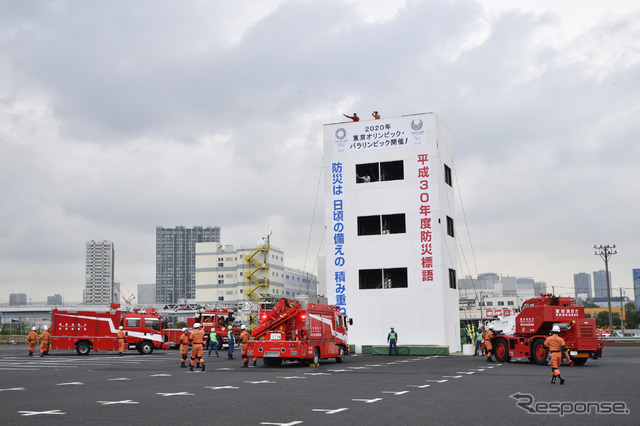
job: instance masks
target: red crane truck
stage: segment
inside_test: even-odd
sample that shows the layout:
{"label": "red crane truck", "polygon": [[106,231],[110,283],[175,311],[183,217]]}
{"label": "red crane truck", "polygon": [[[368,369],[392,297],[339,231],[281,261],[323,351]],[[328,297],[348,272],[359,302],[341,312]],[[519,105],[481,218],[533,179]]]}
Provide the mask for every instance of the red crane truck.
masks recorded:
{"label": "red crane truck", "polygon": [[271,311],[261,312],[259,325],[252,331],[252,339],[248,343],[248,357],[263,357],[266,366],[280,366],[283,360],[298,361],[304,363],[318,364],[320,359],[333,358],[339,363],[343,362],[349,351],[347,340],[347,317],[335,305],[330,305],[281,299]]}
{"label": "red crane truck", "polygon": [[51,330],[52,338],[52,349],[75,349],[79,355],[88,355],[91,350],[100,351],[118,351],[117,334],[121,325],[126,336],[125,341],[129,349],[136,349],[142,354],[151,354],[155,348],[162,348],[162,327],[160,318],[153,308],[149,308],[144,312],[137,311],[124,313],[120,310],[120,304],[111,304],[110,309],[98,310],[89,310],[53,309]]}
{"label": "red crane truck", "polygon": [[526,300],[512,327],[505,326],[505,323],[493,322],[497,334],[493,340],[494,352],[498,361],[503,362],[509,362],[511,358],[518,357],[528,358],[530,362],[543,365],[547,363],[548,348],[544,346],[545,339],[549,336],[554,325],[558,325],[561,331],[558,335],[565,340],[571,359],[577,365],[584,365],[589,358],[596,359],[602,357],[603,341],[597,337],[595,319],[585,318],[584,307],[575,305],[575,300],[571,297],[561,297],[555,296],[550,293],[541,293],[540,297]]}
{"label": "red crane truck", "polygon": [[[236,311],[223,309],[217,310],[207,310],[192,317],[187,318],[187,328],[193,330],[194,323],[199,322],[202,326],[203,331],[205,331],[205,338],[208,339],[212,330],[219,336],[223,344],[228,344],[228,330],[231,326],[235,338],[238,339],[241,332],[241,315]],[[171,347],[179,347],[180,343],[180,336],[182,333],[182,329],[164,329],[164,341]]]}

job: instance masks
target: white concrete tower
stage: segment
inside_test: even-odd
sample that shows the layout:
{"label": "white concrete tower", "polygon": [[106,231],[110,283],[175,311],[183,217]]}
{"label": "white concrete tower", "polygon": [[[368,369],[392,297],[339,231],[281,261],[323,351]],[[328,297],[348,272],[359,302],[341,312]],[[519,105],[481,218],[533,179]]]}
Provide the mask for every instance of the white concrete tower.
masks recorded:
{"label": "white concrete tower", "polygon": [[450,352],[460,351],[458,296],[456,285],[457,258],[454,219],[454,192],[452,184],[452,142],[449,130],[434,112],[386,119],[330,124],[324,125],[326,258],[326,290],[329,301],[340,306],[355,321],[349,330],[349,340],[359,352],[362,345],[385,345],[390,326],[395,327],[400,345],[431,345],[448,346]]}

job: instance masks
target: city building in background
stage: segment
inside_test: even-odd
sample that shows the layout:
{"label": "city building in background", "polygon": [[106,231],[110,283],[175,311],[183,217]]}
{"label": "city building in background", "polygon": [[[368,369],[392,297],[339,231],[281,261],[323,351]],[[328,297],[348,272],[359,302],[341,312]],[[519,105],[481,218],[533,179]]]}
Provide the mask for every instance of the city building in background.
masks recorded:
{"label": "city building in background", "polygon": [[23,293],[11,293],[9,296],[9,306],[26,305],[27,303],[27,295]]}
{"label": "city building in background", "polygon": [[303,296],[317,296],[317,277],[307,272],[284,266],[284,254],[282,250],[267,243],[262,244],[256,247],[237,248],[232,245],[224,245],[217,243],[197,243],[196,248],[196,302],[203,303],[236,304],[243,302],[254,302],[258,303],[285,298],[297,299]]}
{"label": "city building in background", "polygon": [[[593,271],[594,298],[608,297],[607,278],[607,274],[605,270]],[[613,283],[611,280],[611,271],[609,271],[609,281],[612,288],[613,288]]]}
{"label": "city building in background", "polygon": [[457,261],[454,216],[453,158],[451,132],[435,113],[427,113],[377,120],[328,124],[324,126],[325,225],[327,232],[325,252],[326,280],[322,289],[329,301],[355,320],[349,331],[349,339],[359,352],[361,346],[383,343],[390,326],[396,326],[404,345],[447,345],[452,353],[460,350],[458,296],[456,273]]}
{"label": "city building in background", "polygon": [[59,294],[55,294],[55,295],[47,297],[47,303],[48,305],[57,306],[61,306],[63,302],[62,296]]}
{"label": "city building in background", "polygon": [[138,284],[137,289],[137,298],[136,302],[139,304],[156,304],[156,286],[155,282],[150,284]]}
{"label": "city building in background", "polygon": [[85,304],[99,305],[108,305],[115,302],[114,295],[114,243],[107,241],[92,241],[86,242],[86,259],[84,301]]}
{"label": "city building in background", "polygon": [[[574,284],[575,300],[587,300],[592,298],[591,284],[591,275],[587,273],[582,272],[580,273],[574,274]],[[605,289],[606,287],[606,281],[605,283]]]}
{"label": "city building in background", "polygon": [[518,278],[510,276],[504,276],[493,273],[478,274],[477,279],[471,276],[467,276],[458,280],[458,286],[460,295],[459,308],[462,310],[472,310],[479,311],[473,314],[480,316],[480,309],[486,309],[490,310],[501,309],[511,309],[514,314],[520,307],[525,300],[537,297],[542,293],[547,293],[547,284],[544,282],[536,281],[531,277],[524,277]]}
{"label": "city building in background", "polygon": [[165,228],[159,225],[156,229],[156,303],[184,303],[194,300],[196,296],[196,243],[207,242],[220,242],[220,227],[206,227],[198,226],[191,228],[180,226],[173,228]]}
{"label": "city building in background", "polygon": [[635,309],[636,311],[640,310],[640,268],[636,269],[633,269],[632,272],[633,281],[634,295],[634,299]]}

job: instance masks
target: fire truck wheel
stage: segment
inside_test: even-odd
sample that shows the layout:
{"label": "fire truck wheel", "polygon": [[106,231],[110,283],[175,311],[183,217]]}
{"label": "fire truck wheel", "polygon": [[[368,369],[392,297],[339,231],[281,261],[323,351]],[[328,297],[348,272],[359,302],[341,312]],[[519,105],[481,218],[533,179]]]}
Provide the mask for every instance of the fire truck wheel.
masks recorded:
{"label": "fire truck wheel", "polygon": [[76,350],[79,355],[87,355],[90,353],[91,349],[91,343],[87,341],[80,341],[76,343]]}
{"label": "fire truck wheel", "polygon": [[339,354],[337,358],[336,356],[336,361],[337,363],[341,363],[344,361],[345,357],[345,350],[343,346],[340,346],[339,349]]}
{"label": "fire truck wheel", "polygon": [[575,366],[581,366],[585,364],[587,362],[588,358],[573,358],[572,361],[573,361]]}
{"label": "fire truck wheel", "polygon": [[532,351],[530,361],[536,364],[541,365],[546,365],[547,361],[548,349],[544,345],[544,339],[536,339],[532,346]]}
{"label": "fire truck wheel", "polygon": [[320,361],[320,350],[319,348],[315,348],[313,358],[313,364],[318,365]]}
{"label": "fire truck wheel", "polygon": [[497,339],[495,342],[495,348],[494,348],[496,359],[500,362],[509,362],[510,360],[507,341],[504,339]]}
{"label": "fire truck wheel", "polygon": [[152,353],[154,348],[151,342],[146,341],[142,341],[138,346],[138,350],[141,354],[146,355],[150,354]]}

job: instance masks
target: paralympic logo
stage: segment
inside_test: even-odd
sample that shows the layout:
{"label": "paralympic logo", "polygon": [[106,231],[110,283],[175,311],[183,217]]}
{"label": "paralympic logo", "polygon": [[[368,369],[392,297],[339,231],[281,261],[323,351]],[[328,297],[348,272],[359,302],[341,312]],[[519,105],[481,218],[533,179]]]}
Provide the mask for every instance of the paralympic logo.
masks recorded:
{"label": "paralympic logo", "polygon": [[566,415],[577,414],[577,415],[592,414],[611,415],[609,414],[622,415],[627,415],[631,413],[627,407],[626,403],[622,401],[591,401],[587,402],[573,401],[554,401],[550,402],[544,401],[536,401],[531,394],[517,393],[509,396],[517,401],[516,406],[530,414],[537,414],[558,415],[562,417]]}

